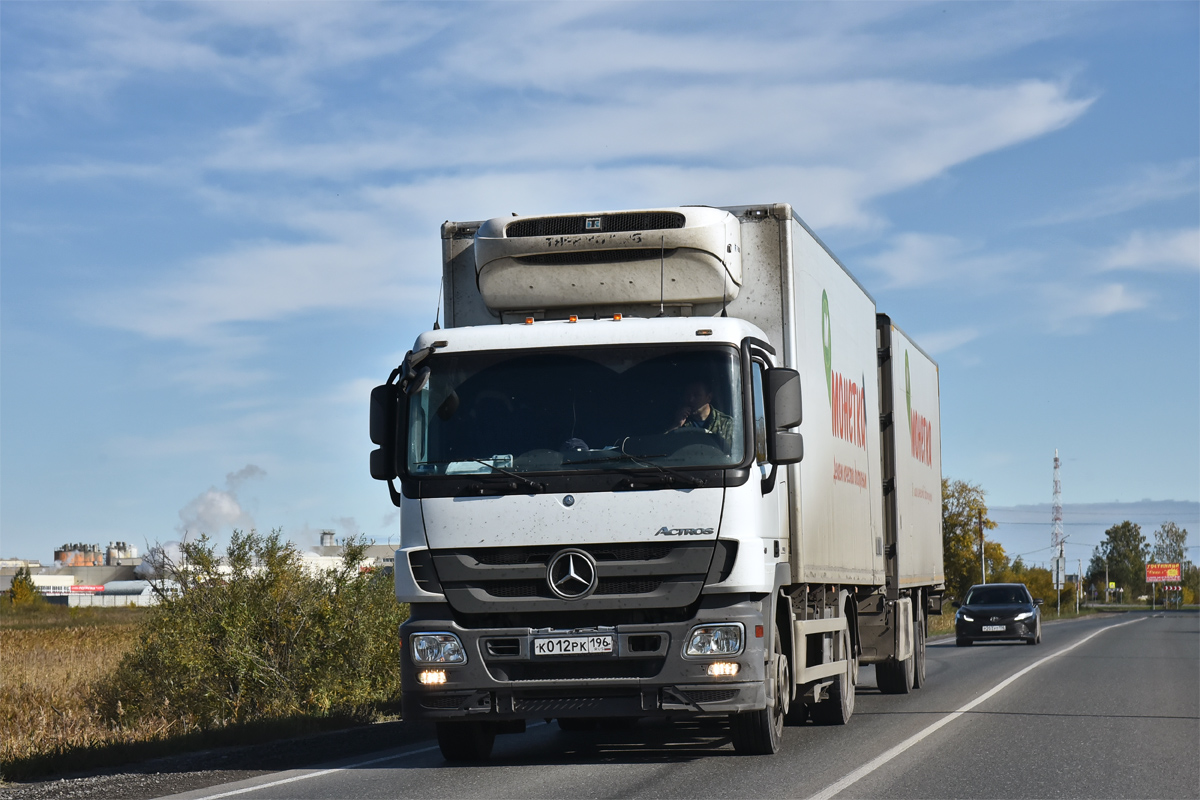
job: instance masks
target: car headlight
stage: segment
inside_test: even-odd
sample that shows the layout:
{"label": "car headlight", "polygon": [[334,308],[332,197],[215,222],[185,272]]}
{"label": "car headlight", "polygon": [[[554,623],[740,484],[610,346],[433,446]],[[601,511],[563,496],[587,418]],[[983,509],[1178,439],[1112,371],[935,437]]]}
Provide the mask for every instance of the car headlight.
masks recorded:
{"label": "car headlight", "polygon": [[1033,612],[1029,611],[1018,613],[1014,618],[1015,621],[1020,621],[1029,618],[1033,616]]}
{"label": "car headlight", "polygon": [[689,633],[685,653],[689,656],[700,656],[735,655],[741,652],[743,646],[744,630],[741,623],[723,623],[694,626]]}
{"label": "car headlight", "polygon": [[974,618],[968,614],[964,612],[960,611],[959,614],[959,619],[969,622],[973,622]]}
{"label": "car headlight", "polygon": [[444,663],[465,663],[467,659],[465,650],[459,638],[451,633],[416,633],[411,635],[412,656],[415,663],[421,664]]}

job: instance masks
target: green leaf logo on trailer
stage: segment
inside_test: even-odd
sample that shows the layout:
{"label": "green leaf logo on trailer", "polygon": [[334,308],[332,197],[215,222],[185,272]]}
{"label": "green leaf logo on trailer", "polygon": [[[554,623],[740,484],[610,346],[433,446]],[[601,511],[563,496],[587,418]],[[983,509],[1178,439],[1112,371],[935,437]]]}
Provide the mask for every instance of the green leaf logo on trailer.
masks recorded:
{"label": "green leaf logo on trailer", "polygon": [[907,411],[907,417],[911,430],[912,418],[912,398],[909,359],[909,355],[907,350],[905,350],[905,388]]}
{"label": "green leaf logo on trailer", "polygon": [[822,315],[821,326],[823,343],[824,363],[827,382],[828,398],[832,408],[833,396],[833,390],[831,344],[832,339],[828,295],[823,289],[822,296]]}

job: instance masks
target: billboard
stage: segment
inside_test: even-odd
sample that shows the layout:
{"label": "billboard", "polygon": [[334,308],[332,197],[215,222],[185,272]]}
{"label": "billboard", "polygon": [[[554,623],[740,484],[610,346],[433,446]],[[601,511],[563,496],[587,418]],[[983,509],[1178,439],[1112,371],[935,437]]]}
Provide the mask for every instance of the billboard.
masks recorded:
{"label": "billboard", "polygon": [[1179,563],[1151,563],[1146,565],[1146,582],[1153,583],[1179,582],[1181,579],[1181,569]]}

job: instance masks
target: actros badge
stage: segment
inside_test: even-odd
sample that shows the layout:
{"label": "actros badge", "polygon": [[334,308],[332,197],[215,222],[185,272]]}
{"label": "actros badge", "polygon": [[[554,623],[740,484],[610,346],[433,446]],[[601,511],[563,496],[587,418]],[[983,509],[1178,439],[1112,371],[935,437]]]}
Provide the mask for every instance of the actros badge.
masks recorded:
{"label": "actros badge", "polygon": [[714,528],[669,528],[664,526],[654,533],[657,536],[701,536],[714,534]]}

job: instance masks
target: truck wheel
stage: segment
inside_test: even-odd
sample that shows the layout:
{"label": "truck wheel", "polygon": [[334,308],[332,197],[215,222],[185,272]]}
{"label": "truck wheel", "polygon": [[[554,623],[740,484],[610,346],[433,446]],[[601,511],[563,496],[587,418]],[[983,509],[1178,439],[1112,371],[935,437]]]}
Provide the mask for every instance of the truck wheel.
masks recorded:
{"label": "truck wheel", "polygon": [[783,654],[779,630],[777,626],[774,631],[772,654],[764,679],[767,697],[774,700],[769,708],[731,715],[731,731],[734,748],[740,755],[772,755],[779,750],[783,732],[785,718],[788,714],[791,691],[791,677],[789,659]]}
{"label": "truck wheel", "polygon": [[925,617],[923,611],[919,608],[915,610],[914,627],[914,651],[913,656],[914,666],[913,689],[922,688],[926,681],[926,644]]}
{"label": "truck wheel", "polygon": [[828,691],[826,699],[811,707],[811,716],[816,724],[831,725],[843,725],[848,722],[854,711],[856,694],[855,679],[857,672],[857,657],[852,654],[849,631],[843,631],[842,636],[842,644],[841,653],[847,658],[846,671],[841,675],[836,676]]}
{"label": "truck wheel", "polygon": [[489,758],[493,747],[496,734],[496,724],[491,722],[471,721],[467,722],[437,722],[436,729],[439,747],[444,758],[450,762],[481,761]]}
{"label": "truck wheel", "polygon": [[885,694],[907,694],[914,688],[914,678],[915,642],[914,644],[914,653],[902,661],[898,661],[893,658],[876,665],[877,684],[880,691]]}

